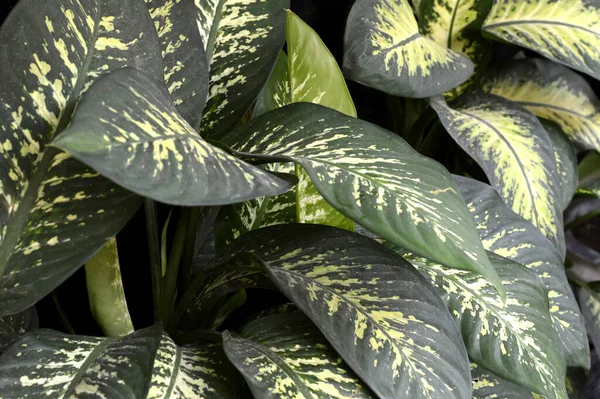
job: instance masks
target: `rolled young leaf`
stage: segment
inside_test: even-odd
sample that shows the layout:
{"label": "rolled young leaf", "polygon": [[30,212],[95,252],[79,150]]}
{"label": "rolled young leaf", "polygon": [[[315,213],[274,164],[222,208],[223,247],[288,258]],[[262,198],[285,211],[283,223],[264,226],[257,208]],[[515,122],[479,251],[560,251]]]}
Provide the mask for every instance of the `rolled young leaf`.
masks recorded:
{"label": "rolled young leaf", "polygon": [[455,87],[467,80],[473,71],[473,64],[463,55],[450,50],[423,36],[419,32],[417,22],[407,0],[357,0],[350,11],[346,25],[344,41],[344,59],[343,64],[344,72],[350,79],[393,95],[407,97],[422,98],[442,93]]}
{"label": "rolled young leaf", "polygon": [[454,139],[482,168],[494,188],[496,188],[509,207],[539,228],[557,247],[564,254],[565,248],[559,186],[553,149],[551,140],[536,117],[518,105],[497,96],[481,93],[471,92],[464,95],[450,106],[440,97],[433,98],[430,103],[439,116],[445,128]]}
{"label": "rolled young leaf", "polygon": [[600,56],[597,50],[600,45],[600,3],[595,0],[590,1],[586,0],[496,0],[483,25],[483,30],[501,39],[533,50],[552,60],[563,64],[588,74],[600,80]]}
{"label": "rolled young leaf", "polygon": [[142,70],[153,79],[162,80],[162,65],[158,40],[152,21],[142,0],[49,0],[45,1],[23,0],[17,4],[0,29],[0,134],[0,168],[3,172],[0,180],[0,316],[24,310],[55,288],[76,270],[128,221],[140,204],[139,199],[64,153],[47,146],[68,124],[79,98],[97,78],[109,72],[128,66]]}
{"label": "rolled young leaf", "polygon": [[228,247],[227,252],[231,256],[249,251],[262,260],[274,283],[289,298],[311,319],[344,360],[379,397],[393,399],[408,398],[471,398],[471,386],[468,359],[457,328],[434,288],[409,264],[389,249],[369,238],[347,231],[326,226],[297,224],[273,226],[253,231],[239,238]]}
{"label": "rolled young leaf", "polygon": [[281,194],[290,188],[291,184],[242,161],[207,143],[194,130],[177,112],[170,98],[146,76],[133,69],[123,69],[108,75],[97,82],[79,104],[78,111],[69,127],[53,144],[57,147],[63,149],[117,183],[141,195],[166,203],[189,206],[229,204],[260,196]]}
{"label": "rolled young leaf", "polygon": [[487,277],[502,291],[502,286],[482,247],[467,209],[449,173],[438,163],[420,155],[398,136],[379,127],[314,104],[297,103],[272,111],[234,130],[222,140],[239,153],[264,154],[267,159],[282,161],[294,161],[305,169],[322,196],[340,212],[377,234],[405,248],[448,266],[475,271]]}

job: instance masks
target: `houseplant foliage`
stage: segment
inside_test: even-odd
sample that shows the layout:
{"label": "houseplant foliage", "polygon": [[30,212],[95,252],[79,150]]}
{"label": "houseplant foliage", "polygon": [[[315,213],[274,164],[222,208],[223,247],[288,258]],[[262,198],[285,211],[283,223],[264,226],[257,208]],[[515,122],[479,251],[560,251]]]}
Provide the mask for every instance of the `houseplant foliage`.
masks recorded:
{"label": "houseplant foliage", "polygon": [[[600,104],[590,83],[599,76],[600,4],[589,0],[547,0],[356,0],[348,9],[341,67],[318,34],[282,0],[20,0],[0,29],[0,398],[189,398],[575,398],[584,387],[591,364],[590,343],[600,344],[600,283],[566,271],[565,261],[574,257],[569,241],[573,228],[598,213],[562,220],[574,197],[599,199]],[[55,291],[84,269],[88,312],[104,334],[76,335],[61,307]],[[354,105],[351,80],[387,94],[392,116],[403,115],[404,128],[394,132],[361,119],[361,108]],[[151,321],[141,324],[130,301],[138,291],[121,276],[132,270],[151,277]],[[54,299],[67,331],[47,330],[41,304],[48,295]],[[134,226],[148,245],[129,249],[119,244]],[[122,252],[145,253],[135,265],[125,261]],[[501,47],[510,57],[491,63]],[[591,393],[598,378],[590,378]]]}

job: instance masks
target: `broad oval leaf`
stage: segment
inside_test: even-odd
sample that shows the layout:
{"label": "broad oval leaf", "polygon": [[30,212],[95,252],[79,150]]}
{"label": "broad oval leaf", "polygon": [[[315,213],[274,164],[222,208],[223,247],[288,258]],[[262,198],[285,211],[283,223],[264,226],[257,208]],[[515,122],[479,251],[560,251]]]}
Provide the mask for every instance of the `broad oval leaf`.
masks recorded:
{"label": "broad oval leaf", "polygon": [[38,316],[35,307],[30,307],[24,311],[13,315],[6,316],[0,319],[0,354],[28,332],[37,329],[39,326]]}
{"label": "broad oval leaf", "polygon": [[400,250],[399,254],[412,263],[437,289],[440,295],[444,299],[462,334],[470,359],[501,377],[542,394],[548,399],[557,398],[567,398],[564,377],[566,366],[562,352],[555,349],[556,338],[548,308],[547,296],[536,274],[519,264],[490,252],[489,257],[496,269],[504,285],[507,296],[505,305],[490,282],[471,272],[448,269]]}
{"label": "broad oval leaf", "polygon": [[521,105],[539,117],[550,120],[558,124],[579,149],[595,149],[600,151],[600,102],[590,85],[584,78],[568,68],[545,59],[525,59],[512,61],[499,67],[491,69],[482,78],[479,83],[483,90],[506,98]]}
{"label": "broad oval leaf", "polygon": [[66,151],[112,180],[138,194],[171,204],[191,206],[229,204],[260,196],[281,194],[289,189],[291,184],[242,161],[207,143],[197,133],[177,112],[169,97],[147,77],[138,71],[129,68],[114,72],[99,80],[82,100],[70,126],[53,144]]}
{"label": "broad oval leaf", "polygon": [[46,1],[22,0],[17,4],[0,29],[0,104],[0,140],[2,147],[0,158],[1,181],[0,190],[0,288],[1,316],[23,310],[37,301],[67,278],[121,228],[139,206],[139,200],[129,192],[120,188],[66,154],[47,147],[49,142],[64,129],[81,94],[101,75],[128,66],[143,70],[154,79],[162,80],[160,49],[152,21],[142,0],[50,0]]}
{"label": "broad oval leaf", "polygon": [[285,32],[285,9],[289,7],[289,0],[264,0],[258,1],[236,0],[194,0],[197,10],[197,25],[205,47],[210,69],[210,79],[207,103],[202,118],[201,130],[203,135],[218,139],[220,135],[236,125],[251,105],[267,80],[284,42]]}
{"label": "broad oval leaf", "polygon": [[433,287],[407,262],[377,242],[358,234],[326,226],[300,224],[267,227],[242,236],[227,248],[231,255],[250,251],[261,259],[278,288],[309,316],[345,361],[380,398],[470,398],[471,386],[466,354],[459,334],[450,315]]}
{"label": "broad oval leaf", "polygon": [[577,189],[578,183],[577,155],[574,147],[565,134],[558,125],[550,121],[541,119],[542,125],[552,141],[559,185],[558,188],[560,199],[561,210],[563,211],[567,208],[573,197]]}
{"label": "broad oval leaf", "polygon": [[178,347],[157,325],[118,339],[66,335],[49,330],[40,330],[30,333],[0,356],[0,390],[5,398],[38,397],[53,399],[76,397],[121,399],[130,398],[165,399],[236,399],[237,395],[234,370],[227,361],[220,346],[214,345],[188,346]]}
{"label": "broad oval leaf", "polygon": [[600,55],[597,50],[600,44],[600,4],[595,0],[495,0],[493,5],[483,25],[483,30],[501,39],[533,50],[552,60],[566,65],[600,79]]}
{"label": "broad oval leaf", "polygon": [[180,115],[193,127],[198,131],[202,110],[205,104],[208,92],[208,64],[203,41],[197,26],[196,7],[192,1],[154,0],[145,0],[159,37],[162,53],[163,61],[164,81]]}
{"label": "broad oval leaf", "polygon": [[471,212],[483,244],[486,249],[527,267],[538,275],[546,289],[553,326],[564,347],[568,366],[589,368],[589,348],[583,320],[577,303],[567,280],[561,255],[552,244],[538,229],[508,208],[493,188],[476,180],[459,177],[455,177],[460,191]]}
{"label": "broad oval leaf", "polygon": [[471,371],[473,386],[473,399],[536,399],[531,392],[527,389],[500,378],[488,371],[473,363],[471,365]]}
{"label": "broad oval leaf", "polygon": [[493,187],[497,189],[503,199],[509,207],[539,228],[557,247],[564,255],[565,249],[562,214],[560,207],[559,185],[552,143],[550,139],[537,118],[518,105],[497,96],[481,93],[471,92],[464,95],[450,106],[440,97],[431,100],[431,104],[439,116],[445,128],[458,144],[482,167]]}
{"label": "broad oval leaf", "polygon": [[337,399],[342,398],[373,399],[377,398],[347,366],[308,317],[300,313],[286,313],[258,318],[243,327],[240,337],[225,333],[223,339],[224,350],[229,359],[242,374],[256,398],[272,398]]}
{"label": "broad oval leaf", "polygon": [[477,271],[487,277],[502,291],[501,285],[481,246],[468,211],[450,175],[440,164],[417,153],[400,137],[377,126],[314,104],[297,103],[272,111],[240,127],[223,138],[224,142],[240,153],[264,154],[274,160],[294,161],[305,169],[321,195],[341,213],[381,236],[413,252],[437,261],[447,266]]}
{"label": "broad oval leaf", "polygon": [[419,32],[417,22],[407,0],[357,0],[350,11],[346,25],[344,44],[344,56],[343,67],[345,73],[350,79],[393,95],[407,97],[422,98],[442,93],[455,87],[467,80],[473,72],[473,64],[463,55],[450,50],[423,36]]}

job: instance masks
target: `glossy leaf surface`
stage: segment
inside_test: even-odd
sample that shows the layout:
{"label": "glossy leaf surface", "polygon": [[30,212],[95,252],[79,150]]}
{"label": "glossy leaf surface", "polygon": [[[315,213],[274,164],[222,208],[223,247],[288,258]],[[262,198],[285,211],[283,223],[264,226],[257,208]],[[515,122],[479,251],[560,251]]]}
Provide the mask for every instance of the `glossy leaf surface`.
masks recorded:
{"label": "glossy leaf surface", "polygon": [[123,186],[139,194],[167,203],[191,206],[233,203],[263,195],[273,195],[285,192],[292,185],[246,163],[207,143],[194,130],[177,112],[169,97],[147,77],[134,69],[122,69],[98,81],[82,100],[71,125],[53,144],[69,153]]}

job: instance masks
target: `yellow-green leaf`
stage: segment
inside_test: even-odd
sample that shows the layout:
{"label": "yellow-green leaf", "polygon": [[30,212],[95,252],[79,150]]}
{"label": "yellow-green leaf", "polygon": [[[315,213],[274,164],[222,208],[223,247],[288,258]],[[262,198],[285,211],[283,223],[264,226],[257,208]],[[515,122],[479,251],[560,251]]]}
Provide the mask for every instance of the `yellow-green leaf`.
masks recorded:
{"label": "yellow-green leaf", "polygon": [[466,81],[473,72],[473,64],[468,58],[441,45],[419,33],[418,25],[408,0],[356,0],[347,19],[344,43],[344,72],[350,79],[393,95],[408,97],[422,98],[442,93],[451,89]]}
{"label": "yellow-green leaf", "polygon": [[483,25],[483,30],[501,39],[533,50],[552,60],[566,65],[600,79],[600,54],[597,50],[600,46],[600,5],[597,1],[579,0],[495,0],[493,5]]}
{"label": "yellow-green leaf", "polygon": [[464,95],[450,106],[440,97],[431,100],[431,104],[439,116],[446,129],[458,144],[482,167],[493,187],[497,189],[503,199],[509,207],[539,228],[560,250],[564,255],[565,249],[562,214],[560,207],[559,185],[552,143],[543,127],[536,117],[518,105],[497,96],[480,93],[471,92]]}

